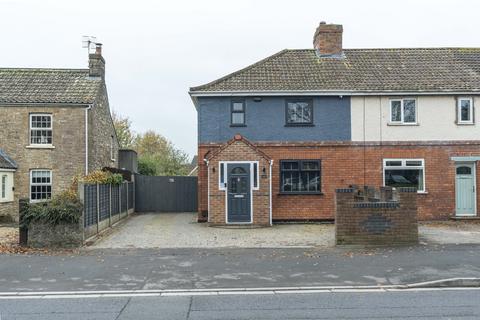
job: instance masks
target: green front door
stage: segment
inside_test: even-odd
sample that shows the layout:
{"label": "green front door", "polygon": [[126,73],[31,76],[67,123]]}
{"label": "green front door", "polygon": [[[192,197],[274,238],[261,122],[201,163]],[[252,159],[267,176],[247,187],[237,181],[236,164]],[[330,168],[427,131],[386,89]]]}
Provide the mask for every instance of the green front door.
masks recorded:
{"label": "green front door", "polygon": [[456,179],[455,183],[456,201],[456,216],[476,216],[476,198],[475,175],[475,164],[458,164],[456,167]]}

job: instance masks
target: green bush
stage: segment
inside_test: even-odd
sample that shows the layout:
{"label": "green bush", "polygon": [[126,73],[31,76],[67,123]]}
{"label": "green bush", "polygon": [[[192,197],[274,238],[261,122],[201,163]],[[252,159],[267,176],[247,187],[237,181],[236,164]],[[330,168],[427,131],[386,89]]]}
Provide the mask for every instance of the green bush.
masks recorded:
{"label": "green bush", "polygon": [[78,180],[85,183],[89,183],[110,184],[118,185],[122,184],[123,180],[123,176],[121,174],[113,173],[112,173],[108,171],[101,171],[97,170],[92,172],[86,176],[79,178]]}
{"label": "green bush", "polygon": [[61,223],[75,224],[79,222],[82,215],[83,206],[77,196],[70,191],[66,191],[54,197],[51,201],[42,203],[30,204],[21,222],[22,224],[27,226],[32,222],[39,222],[53,225],[57,225]]}

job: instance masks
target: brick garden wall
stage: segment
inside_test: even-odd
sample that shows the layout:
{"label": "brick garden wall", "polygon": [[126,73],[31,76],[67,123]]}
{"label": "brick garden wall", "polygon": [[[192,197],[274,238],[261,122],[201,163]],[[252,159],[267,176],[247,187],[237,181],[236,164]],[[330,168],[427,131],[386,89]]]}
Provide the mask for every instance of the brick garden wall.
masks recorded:
{"label": "brick garden wall", "polygon": [[[336,189],[336,199],[335,236],[337,245],[405,245],[418,243],[417,205],[416,204],[417,197],[416,189],[412,188],[399,188],[398,191],[393,190],[393,197],[386,197],[386,192],[379,197],[369,198],[367,194],[355,188]],[[383,190],[388,189],[392,192],[390,188],[382,188]]]}
{"label": "brick garden wall", "polygon": [[[291,144],[259,143],[255,145],[274,160],[272,176],[272,186],[273,220],[311,220],[334,219],[335,197],[335,189],[351,184],[362,185],[369,185],[378,187],[383,185],[383,158],[425,158],[426,193],[418,195],[417,203],[418,207],[418,219],[423,220],[435,220],[446,219],[454,215],[455,209],[455,162],[449,159],[453,156],[467,156],[480,154],[480,147],[478,143],[458,142],[442,143],[434,142],[428,143],[424,142],[386,143],[382,145],[374,144],[364,147],[357,143],[317,143]],[[279,195],[279,163],[280,159],[322,159],[321,186],[323,195]],[[207,190],[206,179],[207,173],[205,164],[202,159],[209,150],[215,150],[220,145],[200,145],[198,150],[199,158],[199,211],[207,211]],[[477,170],[477,182],[480,178],[480,170]],[[478,198],[477,204],[480,204],[480,193],[476,193]]]}

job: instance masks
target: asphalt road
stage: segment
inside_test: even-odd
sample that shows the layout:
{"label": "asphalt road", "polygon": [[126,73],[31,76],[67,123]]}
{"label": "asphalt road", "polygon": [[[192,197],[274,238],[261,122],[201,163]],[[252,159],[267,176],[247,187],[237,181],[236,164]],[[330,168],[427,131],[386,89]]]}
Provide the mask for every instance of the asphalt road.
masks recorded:
{"label": "asphalt road", "polygon": [[320,248],[304,249],[165,249],[100,250],[88,251],[67,255],[0,255],[0,292],[111,290],[131,290],[142,289],[146,290],[212,288],[229,288],[321,286],[381,285],[404,284],[458,277],[473,277],[480,278],[480,245],[449,245],[447,246],[423,246],[377,249]]}
{"label": "asphalt road", "polygon": [[0,315],[2,320],[54,320],[58,319],[73,320],[95,320],[157,319],[177,320],[194,319],[222,320],[233,319],[391,319],[480,319],[480,290],[476,289],[463,290],[380,292],[298,293],[294,294],[195,296],[144,297],[77,298],[63,299],[0,299]]}

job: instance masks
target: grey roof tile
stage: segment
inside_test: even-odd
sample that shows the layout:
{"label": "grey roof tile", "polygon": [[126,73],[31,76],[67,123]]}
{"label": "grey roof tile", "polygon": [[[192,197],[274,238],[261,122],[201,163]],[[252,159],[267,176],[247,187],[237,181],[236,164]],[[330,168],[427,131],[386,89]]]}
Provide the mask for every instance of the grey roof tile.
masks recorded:
{"label": "grey roof tile", "polygon": [[88,104],[93,103],[98,91],[102,84],[102,80],[99,78],[89,77],[89,69],[30,69],[0,68],[0,103],[45,103]]}
{"label": "grey roof tile", "polygon": [[17,165],[14,160],[12,160],[1,148],[0,151],[0,168],[3,169],[16,169],[17,167]]}
{"label": "grey roof tile", "polygon": [[289,91],[339,91],[356,92],[406,91],[447,92],[452,91],[480,92],[480,48],[402,48],[400,49],[344,49],[344,58],[318,57],[314,49],[284,50],[243,69],[207,84],[191,88],[190,92],[236,92]]}

